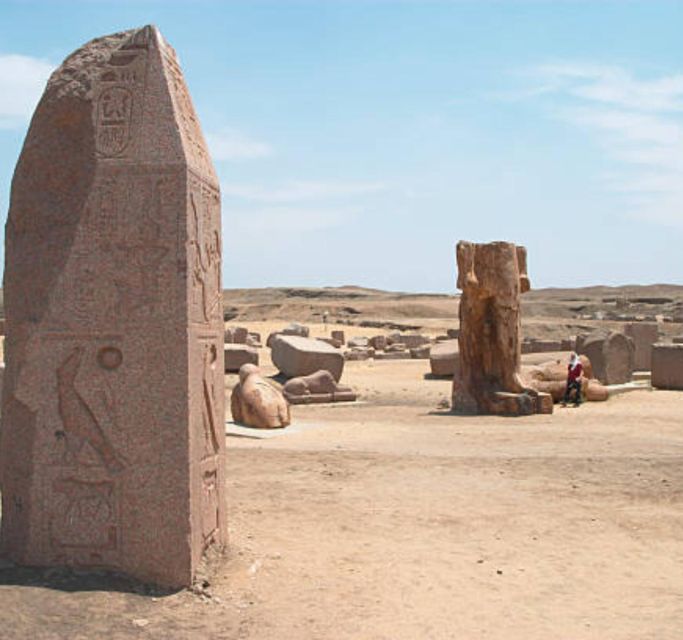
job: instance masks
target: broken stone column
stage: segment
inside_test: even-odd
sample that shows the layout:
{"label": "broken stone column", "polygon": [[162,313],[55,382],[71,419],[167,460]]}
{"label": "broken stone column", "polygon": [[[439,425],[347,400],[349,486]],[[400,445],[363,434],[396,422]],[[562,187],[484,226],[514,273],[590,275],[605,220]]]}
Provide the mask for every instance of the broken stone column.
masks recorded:
{"label": "broken stone column", "polygon": [[176,55],[153,26],[94,39],[71,55],[51,77],[35,113],[14,174],[6,237],[4,289],[7,330],[0,453],[3,549],[18,564],[107,568],[170,587],[190,585],[205,548],[226,543],[223,330],[221,295],[221,224],[218,182]]}
{"label": "broken stone column", "polygon": [[497,242],[478,244],[460,241],[457,246],[458,286],[462,291],[460,302],[459,369],[453,383],[453,409],[456,413],[475,414],[500,414],[517,415],[537,413],[552,413],[552,398],[546,394],[537,392],[524,384],[520,375],[521,359],[521,328],[520,295],[530,289],[526,266],[526,248],[507,242]]}

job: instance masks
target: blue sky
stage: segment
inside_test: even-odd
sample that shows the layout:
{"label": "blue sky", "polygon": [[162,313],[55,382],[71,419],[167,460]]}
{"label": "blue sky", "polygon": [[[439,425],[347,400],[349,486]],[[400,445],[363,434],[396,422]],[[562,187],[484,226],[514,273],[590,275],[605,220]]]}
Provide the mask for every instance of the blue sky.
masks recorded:
{"label": "blue sky", "polygon": [[223,191],[224,287],[356,284],[397,290],[454,292],[454,244],[460,239],[514,241],[528,246],[530,273],[534,287],[667,282],[683,284],[683,2],[575,1],[535,2],[343,0],[213,1],[110,0],[24,2],[0,0],[0,210],[6,216],[12,174],[31,113],[49,74],[69,53],[93,37],[149,23],[157,24],[178,54],[217,167]]}

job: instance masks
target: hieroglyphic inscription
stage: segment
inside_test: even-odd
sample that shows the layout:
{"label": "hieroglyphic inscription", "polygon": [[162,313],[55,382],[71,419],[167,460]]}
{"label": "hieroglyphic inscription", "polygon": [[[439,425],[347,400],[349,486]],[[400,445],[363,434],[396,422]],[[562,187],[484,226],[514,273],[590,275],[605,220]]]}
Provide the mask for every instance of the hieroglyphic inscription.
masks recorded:
{"label": "hieroglyphic inscription", "polygon": [[198,380],[199,392],[194,395],[193,413],[197,430],[196,435],[201,437],[202,445],[201,459],[199,463],[199,472],[201,476],[201,504],[203,545],[207,546],[211,543],[219,527],[218,477],[218,464],[220,445],[219,439],[224,438],[223,431],[222,409],[219,400],[219,392],[222,388],[222,382],[219,389],[218,380],[223,378],[219,375],[218,358],[218,343],[221,338],[217,335],[199,336],[197,344],[197,357],[201,359],[201,376]]}
{"label": "hieroglyphic inscription", "polygon": [[202,354],[201,409],[202,430],[204,435],[204,458],[215,456],[219,450],[220,424],[217,407],[216,386],[217,348],[212,342],[201,341]]}
{"label": "hieroglyphic inscription", "polygon": [[120,525],[116,495],[129,461],[119,452],[126,447],[118,413],[118,388],[124,357],[120,345],[123,338],[118,334],[55,331],[43,334],[42,339],[50,342],[49,349],[54,355],[52,374],[56,384],[56,407],[45,414],[42,419],[49,446],[53,451],[50,463],[45,466],[46,478],[45,490],[51,494],[44,517],[50,532],[50,544],[55,561],[68,563],[79,549],[87,552],[90,561],[107,563],[118,546]]}
{"label": "hieroglyphic inscription", "polygon": [[172,214],[170,206],[172,184],[168,178],[161,176],[151,176],[144,181],[144,186],[130,197],[125,231],[122,237],[114,246],[117,274],[114,280],[117,293],[115,312],[120,316],[127,316],[136,312],[141,312],[147,315],[158,313],[163,302],[161,285],[162,275],[162,262],[171,249],[161,233]]}
{"label": "hieroglyphic inscription", "polygon": [[207,324],[222,319],[221,267],[220,200],[218,191],[207,183],[190,174],[190,220],[188,258],[190,262],[191,288],[191,319],[195,322]]}
{"label": "hieroglyphic inscription", "polygon": [[73,247],[70,267],[73,274],[67,296],[71,296],[70,310],[74,313],[69,323],[73,329],[75,318],[80,325],[99,326],[103,324],[112,326],[140,320],[142,316],[159,316],[169,312],[174,302],[172,293],[164,290],[164,283],[172,281],[176,266],[174,251],[177,240],[175,231],[177,202],[173,177],[165,173],[144,173],[132,175],[115,167],[99,180],[87,205],[83,223]]}
{"label": "hieroglyphic inscription", "polygon": [[140,117],[144,95],[147,58],[146,45],[142,44],[113,52],[97,83],[97,91],[95,117],[96,136],[95,140],[97,153],[104,158],[113,158],[128,157],[133,151],[132,146]]}
{"label": "hieroglyphic inscription", "polygon": [[[82,463],[81,453],[86,445],[97,454],[100,462],[112,475],[122,471],[125,465],[123,458],[117,453],[103,424],[104,420],[98,416],[95,410],[77,389],[76,380],[82,365],[85,352],[85,347],[77,346],[72,349],[58,367],[56,372],[59,415],[63,426],[62,432],[57,436],[65,440],[65,462],[78,465]],[[113,399],[105,395],[103,404],[110,423],[114,414]]]}
{"label": "hieroglyphic inscription", "polygon": [[205,471],[202,476],[202,528],[203,546],[206,547],[212,542],[218,530],[219,525],[218,502],[218,489],[217,487],[218,477],[216,468]]}
{"label": "hieroglyphic inscription", "polygon": [[118,517],[114,483],[107,481],[95,482],[69,477],[62,477],[54,480],[52,484],[52,505],[49,524],[52,547],[82,547],[98,550],[115,549],[118,543],[117,528]]}

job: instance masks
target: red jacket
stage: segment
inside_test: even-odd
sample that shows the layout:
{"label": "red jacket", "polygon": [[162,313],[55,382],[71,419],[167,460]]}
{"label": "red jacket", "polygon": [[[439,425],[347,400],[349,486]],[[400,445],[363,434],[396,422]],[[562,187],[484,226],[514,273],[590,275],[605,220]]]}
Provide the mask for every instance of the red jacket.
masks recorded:
{"label": "red jacket", "polygon": [[568,380],[573,381],[577,380],[581,377],[583,370],[583,366],[579,359],[573,367],[570,363],[568,366]]}

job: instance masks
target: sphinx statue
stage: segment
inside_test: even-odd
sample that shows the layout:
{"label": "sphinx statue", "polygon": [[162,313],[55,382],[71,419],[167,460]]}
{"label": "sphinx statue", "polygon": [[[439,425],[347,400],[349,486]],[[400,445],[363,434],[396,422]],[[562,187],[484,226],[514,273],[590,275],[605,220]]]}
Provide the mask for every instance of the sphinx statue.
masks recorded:
{"label": "sphinx statue", "polygon": [[286,427],[291,423],[289,404],[277,388],[262,377],[259,369],[256,365],[248,363],[241,366],[239,373],[239,382],[233,390],[231,398],[231,411],[234,422],[252,427],[267,429]]}
{"label": "sphinx statue", "polygon": [[328,370],[320,370],[310,375],[292,378],[283,386],[283,393],[288,402],[292,404],[303,404],[353,401],[357,400],[357,395],[348,387],[340,385]]}

